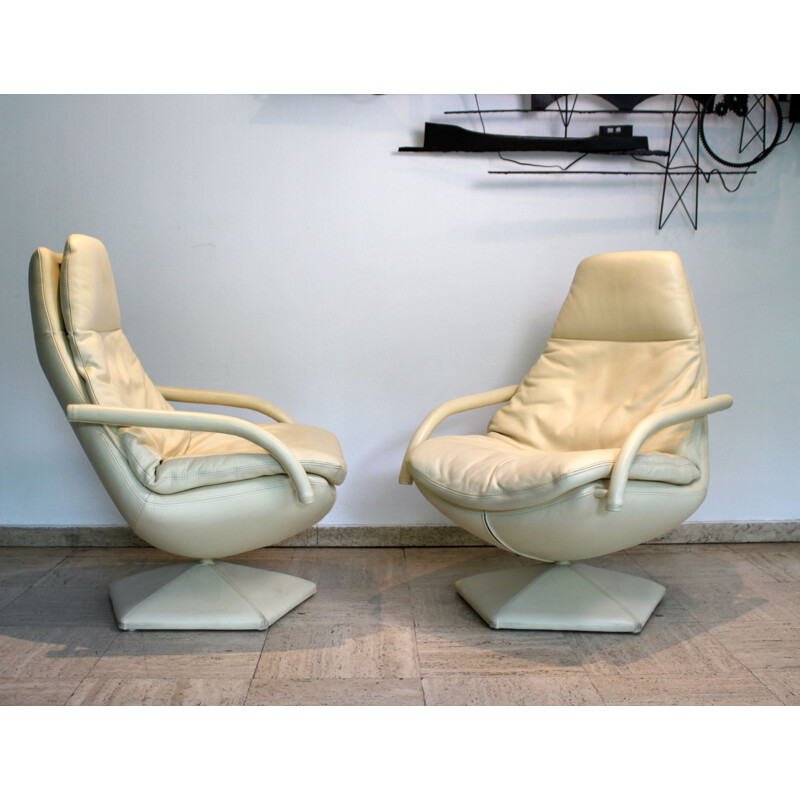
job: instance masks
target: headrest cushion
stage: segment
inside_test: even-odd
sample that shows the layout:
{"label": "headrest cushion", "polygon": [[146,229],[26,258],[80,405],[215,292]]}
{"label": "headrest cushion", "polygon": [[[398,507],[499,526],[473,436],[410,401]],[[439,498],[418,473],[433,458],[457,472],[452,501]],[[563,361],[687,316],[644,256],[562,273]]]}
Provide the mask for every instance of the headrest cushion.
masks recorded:
{"label": "headrest cushion", "polygon": [[578,266],[571,288],[558,316],[552,335],[557,338],[616,341],[658,341],[697,338],[700,334],[693,297],[680,258],[676,253],[663,251],[639,251],[597,255],[584,259]]}
{"label": "headrest cushion", "polygon": [[60,275],[60,302],[66,330],[70,333],[77,331],[96,331],[100,332],[116,330],[121,327],[119,304],[109,258],[105,247],[98,239],[74,233],[68,239],[65,246]]}

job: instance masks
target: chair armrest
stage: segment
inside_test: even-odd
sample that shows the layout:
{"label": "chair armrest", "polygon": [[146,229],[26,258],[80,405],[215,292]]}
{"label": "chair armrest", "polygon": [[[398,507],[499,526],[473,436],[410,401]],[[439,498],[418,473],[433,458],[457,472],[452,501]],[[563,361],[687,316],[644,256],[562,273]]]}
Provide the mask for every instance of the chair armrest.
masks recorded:
{"label": "chair armrest", "polygon": [[105,406],[90,404],[69,404],[65,412],[70,422],[119,426],[132,426],[213,432],[234,435],[250,441],[263,448],[277,460],[292,480],[301,503],[308,504],[313,503],[313,491],[307,474],[294,454],[278,439],[254,423],[230,416],[198,412],[156,410]]}
{"label": "chair armrest", "polygon": [[243,408],[259,412],[279,422],[291,423],[295,421],[286,412],[274,405],[255,396],[238,393],[188,388],[167,386],[156,386],[159,392],[169,401],[215,405]]}
{"label": "chair armrest", "polygon": [[517,384],[480,393],[461,397],[450,400],[438,406],[427,415],[414,433],[405,453],[399,476],[399,483],[407,485],[412,484],[413,480],[408,469],[408,460],[411,453],[416,447],[429,437],[435,428],[445,419],[454,414],[508,401],[518,389]]}
{"label": "chair armrest", "polygon": [[620,511],[623,503],[623,496],[633,461],[645,440],[661,429],[729,408],[733,403],[731,395],[719,395],[714,397],[683,405],[670,407],[654,413],[639,422],[625,439],[612,469],[608,489],[595,489],[595,495],[599,497],[607,497],[606,506],[607,511]]}

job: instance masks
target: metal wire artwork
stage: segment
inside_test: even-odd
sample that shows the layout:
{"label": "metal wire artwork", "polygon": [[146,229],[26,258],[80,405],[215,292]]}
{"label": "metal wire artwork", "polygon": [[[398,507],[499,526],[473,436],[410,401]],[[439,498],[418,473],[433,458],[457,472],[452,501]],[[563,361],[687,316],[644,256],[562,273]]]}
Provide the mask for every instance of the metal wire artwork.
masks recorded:
{"label": "metal wire artwork", "polygon": [[[531,95],[530,108],[482,109],[475,94],[475,110],[445,111],[447,115],[479,115],[482,133],[448,125],[426,124],[426,138],[422,147],[402,147],[402,152],[495,152],[501,160],[531,168],[516,170],[488,170],[491,175],[546,175],[661,176],[662,183],[658,228],[662,229],[676,210],[681,209],[696,231],[698,224],[698,206],[700,179],[707,183],[717,176],[725,192],[738,192],[746,176],[758,174],[752,168],[787,140],[794,127],[793,122],[783,139],[784,113],[781,103],[789,103],[792,97],[767,95],[675,95],[671,108],[637,108],[638,104],[656,95],[601,95],[613,108],[607,109],[581,109],[577,107],[579,95]],[[601,125],[599,135],[569,138],[568,131],[574,116],[587,114],[665,115],[670,118],[669,145],[667,150],[650,150],[646,137],[633,137],[632,125]],[[559,114],[564,137],[529,137],[487,133],[483,115],[514,113]],[[587,155],[624,156],[652,165],[657,169],[571,169]],[[581,154],[565,166],[554,164],[536,164],[504,156],[500,146],[507,151],[576,152]],[[704,152],[724,168],[704,169],[701,165],[701,145]]]}

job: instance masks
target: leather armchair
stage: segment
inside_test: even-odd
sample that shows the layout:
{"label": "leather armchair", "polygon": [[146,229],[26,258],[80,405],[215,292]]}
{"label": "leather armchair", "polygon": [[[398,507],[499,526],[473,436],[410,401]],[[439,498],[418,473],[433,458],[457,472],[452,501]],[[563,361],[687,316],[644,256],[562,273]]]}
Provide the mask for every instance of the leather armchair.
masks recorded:
{"label": "leather armchair", "polygon": [[[98,239],[76,234],[68,238],[63,255],[40,247],[31,258],[29,273],[30,303],[38,357],[53,390],[99,478],[132,530],[147,543],[173,554],[194,559],[115,581],[109,588],[115,614],[121,629],[264,629],[317,591],[313,582],[295,577],[218,560],[279,542],[320,521],[335,503],[336,487],[346,476],[346,466],[336,436],[323,429],[295,423],[287,413],[263,400],[243,394],[153,385],[122,331],[116,290],[107,251]],[[253,409],[275,421],[259,425],[230,415],[174,410],[168,400]]]}
{"label": "leather armchair", "polygon": [[[647,251],[598,255],[582,260],[543,354],[520,384],[449,401],[438,407],[424,419],[409,443],[400,474],[400,483],[415,483],[425,498],[450,519],[488,543],[538,562],[531,566],[466,577],[455,583],[458,592],[492,628],[640,632],[666,591],[654,581],[576,562],[609,554],[661,536],[690,516],[705,499],[708,484],[707,415],[733,404],[728,394],[707,399],[707,372],[703,339],[691,291],[679,257],[675,253]],[[503,402],[483,435],[429,437],[439,423],[450,414]]]}

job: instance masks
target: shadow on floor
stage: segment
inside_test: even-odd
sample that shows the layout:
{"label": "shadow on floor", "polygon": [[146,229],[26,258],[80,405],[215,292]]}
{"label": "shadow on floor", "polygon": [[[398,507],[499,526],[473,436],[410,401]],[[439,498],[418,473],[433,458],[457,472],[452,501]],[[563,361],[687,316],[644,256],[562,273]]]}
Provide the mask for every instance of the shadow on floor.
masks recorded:
{"label": "shadow on floor", "polygon": [[[229,560],[288,573],[316,581],[319,592],[265,632],[120,632],[116,626],[106,587],[114,580],[177,560],[155,549],[80,551],[48,569],[24,567],[0,575],[0,635],[9,639],[44,643],[53,647],[38,656],[53,659],[97,658],[109,653],[117,657],[255,654],[263,652],[274,660],[284,655],[285,668],[272,667],[279,676],[295,658],[313,653],[319,662],[327,651],[338,651],[341,657],[370,660],[369,674],[412,674],[416,659],[423,674],[479,673],[504,674],[584,669],[606,674],[622,672],[636,664],[641,669],[682,671],[693,665],[725,667],[726,654],[707,632],[718,626],[743,618],[768,601],[760,596],[742,596],[743,583],[736,564],[718,563],[714,580],[718,587],[712,619],[701,622],[707,601],[692,594],[690,583],[666,585],[668,593],[641,634],[574,633],[554,631],[506,631],[490,629],[456,593],[452,583],[460,577],[520,565],[524,560],[494,548],[470,547],[462,548],[352,548],[266,549]],[[659,580],[627,552],[587,563]],[[302,667],[311,675],[316,667],[303,661]]]}

